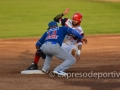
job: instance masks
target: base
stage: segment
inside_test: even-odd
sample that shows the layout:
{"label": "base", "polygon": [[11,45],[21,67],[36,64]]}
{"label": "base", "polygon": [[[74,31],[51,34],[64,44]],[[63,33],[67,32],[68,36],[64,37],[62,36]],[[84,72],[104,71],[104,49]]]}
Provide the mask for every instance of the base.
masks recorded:
{"label": "base", "polygon": [[45,73],[40,70],[24,70],[20,72],[22,73],[20,74],[47,74]]}

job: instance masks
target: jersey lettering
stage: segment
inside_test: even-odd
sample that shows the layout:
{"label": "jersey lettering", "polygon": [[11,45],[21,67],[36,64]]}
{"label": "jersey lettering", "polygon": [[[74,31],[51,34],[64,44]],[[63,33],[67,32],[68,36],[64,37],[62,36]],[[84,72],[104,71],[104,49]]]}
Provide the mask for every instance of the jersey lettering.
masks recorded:
{"label": "jersey lettering", "polygon": [[45,40],[50,39],[57,39],[58,38],[57,31],[58,30],[53,30],[55,31],[51,31],[46,34],[48,34]]}

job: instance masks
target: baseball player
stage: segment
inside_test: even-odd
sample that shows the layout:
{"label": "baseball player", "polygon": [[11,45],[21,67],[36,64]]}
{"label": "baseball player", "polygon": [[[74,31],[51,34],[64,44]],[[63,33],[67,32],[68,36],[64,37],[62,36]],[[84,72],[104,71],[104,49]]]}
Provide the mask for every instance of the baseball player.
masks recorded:
{"label": "baseball player", "polygon": [[[80,35],[84,36],[84,33],[80,25],[82,19],[82,15],[79,13],[75,13],[72,18],[72,20],[67,18],[61,18],[65,15],[68,14],[69,10],[68,8],[61,14],[57,15],[54,19],[54,21],[58,22],[63,26],[71,27],[72,28],[76,30],[80,33]],[[79,61],[80,57],[80,55],[82,47],[82,43],[81,41],[77,41],[76,38],[69,35],[66,35],[65,40],[64,38],[64,43],[62,44],[62,48],[69,52],[70,53],[75,57],[76,57],[77,61]],[[34,58],[34,59],[32,63],[26,70],[36,70],[38,69],[38,65],[37,65],[40,58],[41,56],[44,60],[46,56],[40,49],[38,52],[37,50]]]}
{"label": "baseball player", "polygon": [[[54,21],[55,21],[59,23],[63,26],[66,26],[72,28],[77,31],[80,35],[84,36],[84,33],[81,26],[80,25],[80,24],[82,20],[82,14],[78,13],[74,13],[73,17],[72,15],[72,20],[67,18],[61,18],[65,15],[68,14],[69,10],[69,8],[68,8],[61,14],[57,15],[54,19]],[[82,48],[82,42],[77,40],[72,36],[68,34],[68,36],[67,34],[64,40],[64,43],[62,43],[62,48],[67,51],[71,53],[75,58],[76,56],[76,60],[78,60],[79,61]]]}
{"label": "baseball player", "polygon": [[53,56],[55,56],[55,57],[60,59],[63,60],[63,63],[59,65],[59,66],[54,69],[53,73],[60,75],[66,76],[67,74],[68,73],[63,72],[67,69],[72,65],[74,64],[76,60],[75,59],[71,54],[67,52],[63,49],[61,47],[63,41],[66,34],[68,34],[76,38],[76,40],[79,40],[77,41],[81,40],[85,42],[87,42],[87,40],[82,36],[75,30],[74,30],[71,28],[65,27],[67,26],[58,27],[56,22],[55,21],[51,21],[48,25],[49,25],[50,29],[44,33],[44,35],[38,40],[36,44],[36,47],[39,51],[40,47],[42,50],[46,55],[46,57],[43,68],[42,67],[42,71],[47,73],[48,69],[49,71],[51,61]]}

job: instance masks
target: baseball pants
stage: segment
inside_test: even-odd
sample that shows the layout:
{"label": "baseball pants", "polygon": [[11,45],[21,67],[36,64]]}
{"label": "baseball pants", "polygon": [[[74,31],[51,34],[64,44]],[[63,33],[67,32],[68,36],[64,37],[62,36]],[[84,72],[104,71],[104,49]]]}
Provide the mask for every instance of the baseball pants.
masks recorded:
{"label": "baseball pants", "polygon": [[46,42],[41,46],[43,47],[41,47],[43,52],[46,54],[46,58],[42,69],[47,70],[49,70],[51,61],[53,56],[54,56],[59,59],[63,60],[63,63],[58,66],[53,70],[56,71],[64,71],[70,67],[70,66],[74,64],[76,60],[75,59],[70,53],[62,49],[58,43],[54,42]]}

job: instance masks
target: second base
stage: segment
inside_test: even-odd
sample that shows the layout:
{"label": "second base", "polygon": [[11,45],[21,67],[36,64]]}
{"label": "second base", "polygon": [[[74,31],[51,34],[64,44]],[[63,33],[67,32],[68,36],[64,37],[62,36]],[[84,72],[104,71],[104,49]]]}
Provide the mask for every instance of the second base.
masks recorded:
{"label": "second base", "polygon": [[20,74],[46,74],[40,70],[24,70],[20,72],[22,73]]}

